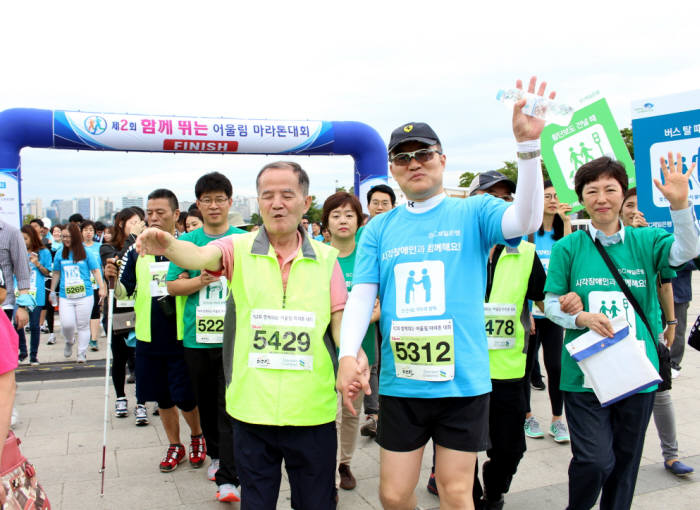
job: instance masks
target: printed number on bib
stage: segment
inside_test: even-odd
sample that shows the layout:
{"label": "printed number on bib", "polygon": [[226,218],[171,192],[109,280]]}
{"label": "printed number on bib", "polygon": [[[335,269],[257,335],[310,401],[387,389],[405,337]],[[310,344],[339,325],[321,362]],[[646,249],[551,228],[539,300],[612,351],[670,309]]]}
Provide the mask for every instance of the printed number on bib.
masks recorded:
{"label": "printed number on bib", "polygon": [[30,283],[29,294],[35,298],[36,298],[37,292],[37,273],[34,269],[30,273]]}
{"label": "printed number on bib", "polygon": [[392,321],[391,332],[391,345],[397,377],[401,378],[428,381],[446,381],[454,378],[454,344],[453,323],[451,319],[442,320],[408,321]]}
{"label": "printed number on bib", "polygon": [[196,342],[205,344],[209,343],[214,344],[218,344],[223,342],[224,319],[225,313],[225,304],[213,305],[198,306],[196,309]]}
{"label": "printed number on bib", "polygon": [[516,305],[512,304],[490,303],[484,303],[484,309],[485,329],[488,341],[488,346],[489,350],[509,349],[514,347],[516,340],[515,329],[518,318]]}
{"label": "printed number on bib", "polygon": [[282,370],[313,370],[313,355],[309,354],[311,350],[311,336],[315,327],[315,313],[303,311],[254,309],[251,313],[251,339],[249,353],[249,367]]}
{"label": "printed number on bib", "polygon": [[223,342],[223,331],[227,293],[227,279],[223,276],[218,280],[199,290],[198,301],[198,305],[196,308],[196,343],[204,343],[217,344]]}
{"label": "printed number on bib", "polygon": [[79,266],[74,264],[64,266],[63,269],[65,280],[64,287],[65,293],[67,298],[72,299],[78,298],[86,296],[86,286],[81,276]]}
{"label": "printed number on bib", "polygon": [[149,264],[149,270],[151,277],[150,287],[151,297],[158,297],[168,295],[167,288],[166,277],[170,263],[166,261],[164,262],[155,262]]}

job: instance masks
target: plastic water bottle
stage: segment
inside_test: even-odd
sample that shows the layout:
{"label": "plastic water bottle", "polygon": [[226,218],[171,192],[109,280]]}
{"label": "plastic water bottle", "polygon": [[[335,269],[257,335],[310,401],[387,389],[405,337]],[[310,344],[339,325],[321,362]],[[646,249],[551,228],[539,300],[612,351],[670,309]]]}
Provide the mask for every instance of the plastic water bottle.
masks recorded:
{"label": "plastic water bottle", "polygon": [[57,309],[58,301],[57,296],[55,292],[51,292],[49,295],[49,299],[50,303],[54,308],[55,311]]}
{"label": "plastic water bottle", "polygon": [[502,89],[498,91],[496,99],[502,103],[511,107],[514,103],[523,98],[527,99],[527,102],[521,111],[526,114],[543,120],[547,123],[553,123],[565,126],[569,124],[575,110],[570,106],[556,102],[545,97],[524,91],[516,88],[510,89]]}

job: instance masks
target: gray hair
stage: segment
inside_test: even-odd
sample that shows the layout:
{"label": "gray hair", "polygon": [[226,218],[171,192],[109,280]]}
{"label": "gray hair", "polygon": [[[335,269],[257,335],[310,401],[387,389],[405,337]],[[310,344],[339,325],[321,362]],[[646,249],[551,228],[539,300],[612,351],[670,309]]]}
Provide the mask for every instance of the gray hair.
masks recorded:
{"label": "gray hair", "polygon": [[287,168],[291,169],[298,179],[298,183],[304,196],[308,196],[310,183],[308,175],[302,167],[298,163],[290,161],[276,161],[263,166],[256,178],[256,192],[259,193],[259,182],[263,173],[269,169],[283,169]]}

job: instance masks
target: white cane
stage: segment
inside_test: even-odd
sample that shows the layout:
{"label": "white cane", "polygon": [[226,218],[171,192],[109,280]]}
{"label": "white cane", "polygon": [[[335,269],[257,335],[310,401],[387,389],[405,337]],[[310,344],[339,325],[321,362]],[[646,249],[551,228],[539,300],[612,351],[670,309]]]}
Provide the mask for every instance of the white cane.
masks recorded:
{"label": "white cane", "polygon": [[101,484],[100,497],[104,497],[104,484],[106,464],[107,429],[109,418],[109,383],[110,361],[112,336],[114,297],[114,278],[109,278],[108,305],[107,338],[105,365],[104,408],[103,438],[101,474]]}

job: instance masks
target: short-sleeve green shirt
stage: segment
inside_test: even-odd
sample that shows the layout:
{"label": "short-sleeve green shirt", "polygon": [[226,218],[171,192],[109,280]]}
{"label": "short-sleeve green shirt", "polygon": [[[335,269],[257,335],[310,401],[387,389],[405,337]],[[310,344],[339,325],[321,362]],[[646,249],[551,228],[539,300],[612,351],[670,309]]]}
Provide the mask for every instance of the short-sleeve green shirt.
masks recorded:
{"label": "short-sleeve green shirt", "polygon": [[[563,295],[572,291],[577,293],[583,302],[584,310],[593,313],[603,313],[611,319],[622,316],[627,320],[631,331],[637,339],[645,342],[646,355],[658,370],[658,360],[654,339],[649,334],[646,327],[625,297],[595,246],[589,233],[581,230],[561,239],[553,246],[545,288],[545,292]],[[668,258],[673,236],[664,230],[656,228],[639,228],[625,227],[624,241],[604,247],[647,316],[656,338],[661,331],[659,304],[656,286],[657,273],[669,268]],[[583,387],[583,373],[564,347],[562,353],[561,390],[579,392],[593,390]],[[564,341],[565,345],[588,330],[566,330]],[[643,391],[655,391],[656,385]]]}
{"label": "short-sleeve green shirt", "polygon": [[[357,249],[355,249],[348,257],[338,257],[338,262],[342,270],[348,292],[351,291],[354,266]],[[376,324],[372,323],[369,326],[362,343],[362,347],[368,358],[369,366],[373,365],[375,360],[375,350]]]}
{"label": "short-sleeve green shirt", "polygon": [[[183,346],[189,348],[222,348],[222,343],[198,343],[196,340],[196,310],[199,303],[200,292],[199,291],[187,296],[183,317],[184,327]],[[197,229],[179,237],[179,240],[188,241],[198,246],[206,246],[209,242],[233,234],[247,233],[244,230],[231,226],[223,235],[211,236],[206,234],[203,228]],[[184,272],[188,273],[190,278],[198,277],[202,272],[198,270],[187,270],[182,268],[171,262],[169,268],[166,278],[167,282],[177,280],[178,276]]]}

